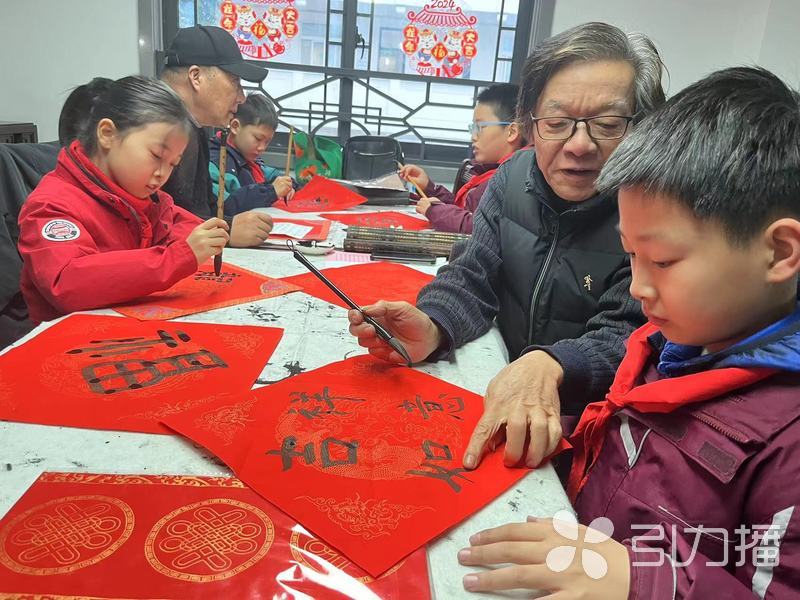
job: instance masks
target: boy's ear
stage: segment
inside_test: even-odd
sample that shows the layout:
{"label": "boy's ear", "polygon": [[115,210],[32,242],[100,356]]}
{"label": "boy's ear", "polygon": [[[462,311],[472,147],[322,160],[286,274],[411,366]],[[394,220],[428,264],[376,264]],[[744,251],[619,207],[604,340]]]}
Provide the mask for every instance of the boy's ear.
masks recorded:
{"label": "boy's ear", "polygon": [[112,146],[113,142],[117,135],[117,130],[113,121],[107,117],[99,121],[96,128],[96,134],[98,147],[108,151]]}
{"label": "boy's ear", "polygon": [[520,131],[519,127],[519,123],[515,121],[508,126],[507,133],[507,142],[513,146],[520,145],[522,137]]}
{"label": "boy's ear", "polygon": [[231,121],[229,126],[231,134],[238,135],[242,126],[241,127],[241,123],[235,116]]}
{"label": "boy's ear", "polygon": [[772,253],[772,258],[767,275],[767,281],[771,283],[782,283],[800,274],[800,221],[792,218],[783,218],[775,221],[768,227],[765,233],[766,239]]}

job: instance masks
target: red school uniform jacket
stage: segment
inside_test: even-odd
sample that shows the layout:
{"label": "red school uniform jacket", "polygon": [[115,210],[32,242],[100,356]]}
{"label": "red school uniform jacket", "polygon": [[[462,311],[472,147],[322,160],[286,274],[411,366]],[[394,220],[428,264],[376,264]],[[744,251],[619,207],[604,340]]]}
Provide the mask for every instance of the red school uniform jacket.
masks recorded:
{"label": "red school uniform jacket", "polygon": [[78,141],[60,151],[55,170],[47,174],[27,199],[19,215],[20,234],[18,247],[24,263],[21,278],[21,288],[33,322],[38,323],[75,311],[106,307],[168,288],[197,269],[197,260],[186,239],[191,231],[202,222],[199,218],[176,206],[169,195],[160,191],[145,200],[134,197],[109,180],[86,156]]}

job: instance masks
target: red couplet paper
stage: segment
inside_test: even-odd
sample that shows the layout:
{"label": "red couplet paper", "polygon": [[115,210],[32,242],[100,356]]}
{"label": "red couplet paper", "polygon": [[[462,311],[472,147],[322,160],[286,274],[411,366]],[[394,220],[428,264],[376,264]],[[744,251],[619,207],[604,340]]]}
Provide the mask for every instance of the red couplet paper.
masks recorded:
{"label": "red couplet paper", "polygon": [[40,424],[159,433],[170,433],[158,420],[164,416],[217,398],[243,393],[250,389],[281,339],[283,330],[278,328],[190,323],[143,322],[122,317],[86,315],[72,315],[50,327],[27,342],[0,356],[0,419]]}
{"label": "red couplet paper", "polygon": [[379,228],[397,228],[416,231],[429,229],[433,228],[428,220],[416,218],[410,215],[395,211],[350,214],[326,213],[319,215],[324,218],[337,221],[347,225],[354,225]]}
{"label": "red couplet paper", "polygon": [[[329,234],[331,224],[329,220],[316,220],[277,218],[273,218],[274,224],[284,223],[313,228],[300,239],[304,241],[325,241]],[[279,234],[271,233],[269,238],[289,239],[289,236]]]}
{"label": "red couplet paper", "polygon": [[215,309],[280,296],[300,289],[280,280],[264,276],[224,262],[219,276],[215,275],[212,262],[207,262],[195,274],[182,280],[167,290],[155,293],[125,305],[112,307],[119,313],[142,320],[165,320]]}
{"label": "red couplet paper", "polygon": [[[405,301],[414,304],[420,290],[433,279],[433,276],[400,264],[380,261],[335,268],[322,269],[323,273],[340,289],[358,304],[362,306],[372,304],[381,299],[392,301]],[[301,287],[303,292],[322,300],[346,308],[350,308],[312,273],[283,278],[282,281]]]}
{"label": "red couplet paper", "polygon": [[482,507],[526,474],[526,470],[505,468],[501,451],[487,456],[478,470],[466,472],[461,463],[463,452],[482,411],[482,397],[421,372],[380,361],[367,355],[332,364],[250,392],[236,402],[218,402],[165,418],[165,423],[226,461],[240,479],[373,576],[384,572],[405,556]]}
{"label": "red couplet paper", "polygon": [[426,555],[420,550],[376,579],[364,572],[236,479],[184,476],[114,475],[67,473],[44,473],[0,522],[0,598],[149,598],[172,599],[201,598],[296,598],[339,599],[349,598],[430,599]]}
{"label": "red couplet paper", "polygon": [[274,208],[294,213],[300,213],[344,210],[361,204],[367,201],[366,197],[362,196],[342,185],[321,176],[314,176],[305,186],[296,192],[291,200],[287,202],[278,201],[274,204]]}

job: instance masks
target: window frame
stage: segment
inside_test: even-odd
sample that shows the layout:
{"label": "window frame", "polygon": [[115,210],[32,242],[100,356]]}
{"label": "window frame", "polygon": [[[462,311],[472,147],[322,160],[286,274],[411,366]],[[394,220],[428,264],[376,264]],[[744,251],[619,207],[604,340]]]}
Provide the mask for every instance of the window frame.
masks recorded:
{"label": "window frame", "polygon": [[[326,66],[313,66],[289,63],[250,61],[256,64],[265,64],[270,69],[321,74],[321,81],[276,97],[260,86],[245,88],[261,91],[276,103],[282,125],[288,127],[287,119],[306,119],[309,124],[315,119],[339,119],[336,138],[340,144],[353,133],[361,134],[365,128],[377,136],[383,125],[405,125],[402,129],[389,135],[396,137],[411,132],[419,141],[399,140],[405,154],[410,160],[445,166],[456,165],[469,155],[470,143],[442,140],[418,132],[407,120],[425,106],[464,109],[465,105],[430,101],[431,85],[442,84],[471,87],[473,105],[480,89],[498,82],[473,79],[434,77],[402,73],[385,73],[355,68],[356,53],[362,49],[356,44],[358,18],[369,18],[371,43],[366,46],[367,67],[371,67],[373,50],[380,54],[380,43],[373,39],[374,19],[374,4],[370,3],[370,13],[359,12],[357,0],[343,0],[341,9],[332,8],[332,0],[327,0],[326,45]],[[518,82],[528,50],[551,33],[554,0],[519,0],[515,27],[505,27],[499,18],[495,57],[500,47],[503,30],[515,30],[512,59],[496,59],[493,69],[493,77],[497,76],[498,63],[502,61],[511,63],[510,82]],[[139,0],[141,16],[145,7],[154,21],[160,13],[160,28],[154,22],[149,32],[140,18],[140,46],[147,46],[147,39],[161,38],[159,43],[150,43],[154,66],[153,75],[158,75],[163,61],[165,44],[175,36],[179,23],[179,0]],[[425,102],[409,111],[404,117],[388,117],[369,109],[369,94],[374,93],[399,105],[403,105],[369,84],[371,79],[411,81],[426,84]],[[318,85],[326,89],[322,106],[315,102],[305,109],[283,107],[282,101]],[[330,14],[342,14],[342,42],[330,41]],[[367,107],[353,105],[353,91],[356,84],[366,88]],[[341,67],[327,66],[330,46],[341,47]],[[286,150],[289,133],[278,131],[271,145],[276,150]],[[339,98],[328,99],[327,84],[339,80]],[[501,0],[501,14],[503,14],[506,0]],[[194,0],[196,21],[198,1]],[[428,132],[436,128],[422,127]],[[443,131],[454,132],[452,126]]]}

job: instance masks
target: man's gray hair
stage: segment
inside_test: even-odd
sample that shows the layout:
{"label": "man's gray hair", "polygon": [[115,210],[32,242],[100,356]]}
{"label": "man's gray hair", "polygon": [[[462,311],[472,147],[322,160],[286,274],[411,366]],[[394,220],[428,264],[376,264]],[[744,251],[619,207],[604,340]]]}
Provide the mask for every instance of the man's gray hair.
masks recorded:
{"label": "man's gray hair", "polygon": [[548,81],[560,69],[572,63],[583,61],[620,60],[629,62],[635,70],[633,113],[637,122],[666,100],[661,81],[664,67],[655,45],[646,35],[639,33],[626,34],[617,27],[601,22],[589,22],[572,28],[546,39],[534,49],[524,65],[517,108],[517,116],[529,135],[533,133],[531,116]]}

